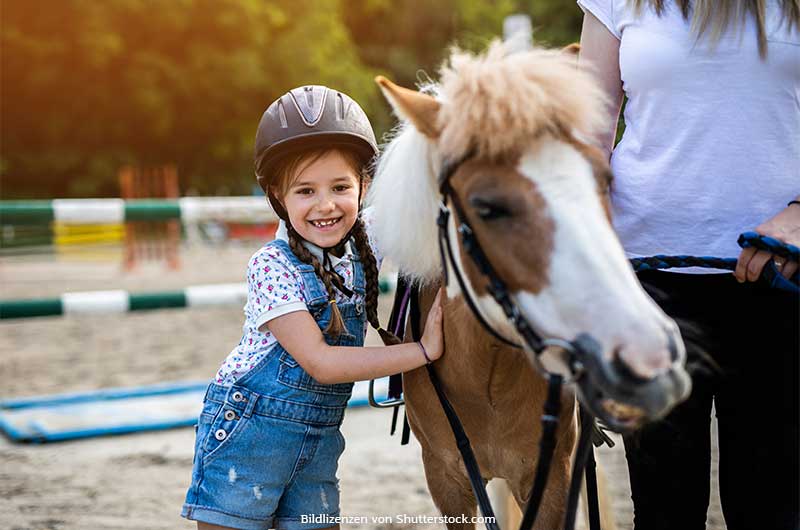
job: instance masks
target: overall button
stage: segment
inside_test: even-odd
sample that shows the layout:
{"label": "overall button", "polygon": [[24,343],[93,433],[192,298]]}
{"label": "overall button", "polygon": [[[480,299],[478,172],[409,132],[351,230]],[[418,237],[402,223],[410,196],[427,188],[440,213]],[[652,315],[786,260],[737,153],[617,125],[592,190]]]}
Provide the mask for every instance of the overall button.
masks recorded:
{"label": "overall button", "polygon": [[360,302],[358,302],[355,307],[356,311],[356,313],[360,315],[361,314],[363,310],[362,303]]}
{"label": "overall button", "polygon": [[232,398],[234,402],[241,402],[245,400],[244,396],[241,392],[237,391],[232,394]]}
{"label": "overall button", "polygon": [[235,419],[236,419],[236,415],[234,411],[232,410],[226,410],[224,414],[225,421],[226,420],[231,421]]}
{"label": "overall button", "polygon": [[219,441],[220,441],[224,440],[227,436],[227,432],[223,429],[218,429],[215,433],[215,438]]}

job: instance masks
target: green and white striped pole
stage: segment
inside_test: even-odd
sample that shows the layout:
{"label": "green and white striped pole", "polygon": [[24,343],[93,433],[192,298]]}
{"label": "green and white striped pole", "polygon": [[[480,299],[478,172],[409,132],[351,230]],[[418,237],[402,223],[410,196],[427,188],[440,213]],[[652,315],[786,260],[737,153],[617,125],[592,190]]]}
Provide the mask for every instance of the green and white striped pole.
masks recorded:
{"label": "green and white striped pole", "polygon": [[236,222],[277,222],[277,217],[263,197],[251,196],[241,197],[186,197],[172,200],[164,199],[143,199],[126,201],[122,199],[57,199],[50,201],[0,201],[0,224],[47,224],[53,221],[63,224],[112,224],[130,221],[160,221],[172,219],[180,219],[187,222],[213,220]]}
{"label": "green and white striped pole", "polygon": [[243,305],[247,298],[247,285],[243,283],[192,286],[176,291],[133,294],[120,290],[66,293],[57,298],[10,300],[0,301],[0,319],[10,319],[49,316],[81,314],[98,314],[123,313],[159,309],[227,305]]}
{"label": "green and white striped pole", "polygon": [[[242,283],[191,286],[177,291],[142,293],[134,294],[121,290],[98,291],[66,293],[57,298],[6,300],[0,300],[0,320],[50,316],[57,316],[81,314],[113,314],[160,309],[236,305],[243,306],[247,299],[247,283]],[[393,278],[380,278],[380,291],[385,293],[393,290],[397,281]]]}

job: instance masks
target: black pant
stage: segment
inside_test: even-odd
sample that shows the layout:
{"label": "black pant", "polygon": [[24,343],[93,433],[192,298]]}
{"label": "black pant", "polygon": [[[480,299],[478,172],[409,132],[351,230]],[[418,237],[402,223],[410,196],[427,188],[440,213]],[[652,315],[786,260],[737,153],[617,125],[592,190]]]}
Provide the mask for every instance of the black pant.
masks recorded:
{"label": "black pant", "polygon": [[[693,385],[692,396],[663,420],[625,438],[625,444],[635,510],[635,530],[704,530],[710,490],[710,414],[713,400],[718,422],[720,496],[728,530],[797,530],[800,526],[800,471],[798,361],[800,354],[800,297],[753,283],[739,284],[731,274],[695,275],[653,271],[639,274],[640,281],[668,315],[677,319],[686,344]],[[713,362],[702,361],[702,350]]]}

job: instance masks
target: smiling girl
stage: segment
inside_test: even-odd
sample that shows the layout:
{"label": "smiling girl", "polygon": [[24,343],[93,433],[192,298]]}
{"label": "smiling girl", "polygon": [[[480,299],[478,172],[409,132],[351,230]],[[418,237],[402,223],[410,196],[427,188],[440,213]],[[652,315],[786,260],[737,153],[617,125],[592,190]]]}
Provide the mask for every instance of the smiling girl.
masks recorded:
{"label": "smiling girl", "polygon": [[371,242],[367,212],[361,212],[361,201],[370,178],[369,163],[377,152],[374,134],[363,110],[347,95],[322,86],[306,86],[292,90],[271,104],[262,117],[256,137],[255,163],[258,180],[281,221],[276,239],[260,248],[250,260],[247,273],[248,291],[242,339],[222,364],[207,391],[197,429],[192,480],[181,515],[198,522],[198,528],[283,529],[338,528],[329,522],[339,515],[338,460],[345,446],[340,427],[354,381],[376,378],[417,368],[442,356],[443,347],[439,298],[429,315],[421,342],[383,347],[363,347],[367,322],[377,329],[386,343],[399,341],[380,327],[377,314],[379,260]]}

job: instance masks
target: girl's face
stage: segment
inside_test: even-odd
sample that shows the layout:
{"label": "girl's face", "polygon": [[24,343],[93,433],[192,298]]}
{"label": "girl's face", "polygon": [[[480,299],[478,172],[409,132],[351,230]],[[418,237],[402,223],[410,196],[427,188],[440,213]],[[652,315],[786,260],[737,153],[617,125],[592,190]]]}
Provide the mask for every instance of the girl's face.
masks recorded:
{"label": "girl's face", "polygon": [[281,198],[292,225],[302,238],[318,246],[324,248],[336,245],[354,225],[358,214],[359,204],[359,177],[356,171],[339,151],[331,151],[309,164],[300,166],[300,170]]}

